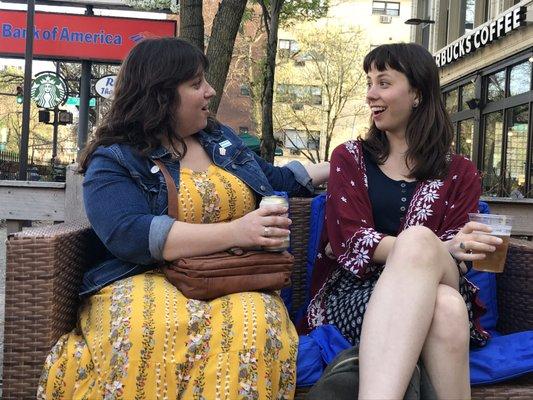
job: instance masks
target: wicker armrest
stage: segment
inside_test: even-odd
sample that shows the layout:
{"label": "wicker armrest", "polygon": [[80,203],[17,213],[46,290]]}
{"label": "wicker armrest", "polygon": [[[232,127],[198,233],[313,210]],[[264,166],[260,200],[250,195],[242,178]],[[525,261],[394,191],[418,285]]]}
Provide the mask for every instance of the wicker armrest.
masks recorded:
{"label": "wicker armrest", "polygon": [[504,272],[497,275],[498,294],[497,292],[499,318],[497,329],[503,333],[509,333],[527,330],[533,330],[533,242],[515,239],[511,239]]}
{"label": "wicker armrest", "polygon": [[78,292],[84,270],[102,254],[103,247],[86,221],[77,223],[65,223],[43,227],[33,228],[10,235],[7,241],[7,253],[4,351],[3,392],[4,398],[34,398],[38,378],[47,353],[60,336],[72,329],[75,323],[78,301]]}

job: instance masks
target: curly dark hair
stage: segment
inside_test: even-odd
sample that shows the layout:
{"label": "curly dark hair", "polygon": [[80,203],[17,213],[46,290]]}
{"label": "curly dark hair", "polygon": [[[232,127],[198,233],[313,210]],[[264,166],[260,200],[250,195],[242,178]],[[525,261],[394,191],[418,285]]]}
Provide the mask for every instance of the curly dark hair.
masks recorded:
{"label": "curly dark hair", "polygon": [[[412,43],[395,43],[378,46],[366,55],[363,66],[366,73],[373,68],[382,71],[390,68],[402,73],[406,76],[411,87],[419,92],[420,102],[409,117],[406,133],[406,140],[408,147],[406,157],[413,165],[410,176],[419,180],[442,178],[446,176],[449,165],[448,161],[453,139],[453,128],[441,96],[439,76],[436,64],[431,54],[420,45]],[[388,139],[385,133],[379,130],[372,121],[366,140],[363,140],[363,146],[377,163],[383,164],[388,157],[390,150]]]}
{"label": "curly dark hair", "polygon": [[[92,155],[98,146],[107,146],[117,143],[128,143],[142,154],[147,155],[159,146],[165,137],[177,154],[183,156],[187,150],[185,144],[176,132],[177,126],[175,111],[180,103],[177,88],[179,84],[195,77],[199,72],[207,70],[209,64],[207,59],[200,49],[182,38],[147,38],[138,43],[129,53],[122,65],[116,81],[113,101],[109,111],[97,129],[94,137],[87,145],[81,154],[78,172],[83,174],[87,169]],[[208,129],[213,126],[214,120],[210,119]]]}

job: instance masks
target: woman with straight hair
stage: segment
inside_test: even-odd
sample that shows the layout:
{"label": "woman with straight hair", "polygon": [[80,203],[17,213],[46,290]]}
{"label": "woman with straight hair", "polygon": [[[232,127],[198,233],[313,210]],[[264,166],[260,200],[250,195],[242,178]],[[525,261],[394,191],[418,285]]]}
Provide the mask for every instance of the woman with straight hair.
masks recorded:
{"label": "woman with straight hair", "polygon": [[[241,292],[206,301],[188,299],[167,280],[159,268],[165,262],[187,257],[206,255],[234,248],[280,247],[288,234],[290,223],[286,208],[279,205],[257,209],[260,199],[281,190],[293,195],[311,194],[314,185],[326,181],[329,169],[327,164],[304,167],[295,161],[284,167],[275,167],[256,156],[231,130],[210,118],[208,105],[215,92],[204,77],[208,64],[205,54],[187,41],[176,38],[153,38],[140,41],[130,52],[119,71],[111,109],[81,157],[80,171],[85,174],[83,186],[85,209],[92,227],[109,252],[107,259],[84,273],[81,293],[83,297],[76,329],[60,338],[47,358],[38,391],[38,399],[284,399],[293,397],[298,336],[281,299],[276,292]],[[156,160],[164,164],[179,190],[177,220],[168,216],[167,185]]]}
{"label": "woman with straight hair", "polygon": [[468,399],[470,395],[468,353],[469,345],[484,346],[489,336],[479,324],[479,317],[485,310],[477,300],[477,288],[464,277],[466,270],[464,262],[482,259],[502,240],[487,234],[491,229],[485,225],[468,221],[468,213],[476,211],[481,190],[480,175],[471,161],[452,152],[453,131],[441,97],[437,67],[430,53],[418,44],[386,44],[373,49],[363,61],[368,83],[366,99],[371,111],[371,127],[366,138],[347,142],[337,147],[332,154],[326,206],[326,217],[312,282],[312,300],[307,311],[304,331],[322,324],[334,324],[351,343],[359,346],[360,368],[359,399],[402,399],[417,362],[421,358],[439,399]]}

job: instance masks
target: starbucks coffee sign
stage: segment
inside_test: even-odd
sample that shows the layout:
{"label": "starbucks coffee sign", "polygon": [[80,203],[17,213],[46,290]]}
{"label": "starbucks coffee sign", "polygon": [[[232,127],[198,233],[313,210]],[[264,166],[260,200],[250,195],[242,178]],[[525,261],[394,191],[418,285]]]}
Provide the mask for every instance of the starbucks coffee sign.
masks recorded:
{"label": "starbucks coffee sign", "polygon": [[38,74],[32,82],[31,91],[31,97],[40,108],[44,108],[51,109],[64,103],[68,96],[68,88],[64,79],[59,75],[54,72],[42,72]]}
{"label": "starbucks coffee sign", "polygon": [[492,21],[481,26],[447,46],[437,53],[434,57],[438,67],[442,67],[448,65],[461,58],[499,39],[509,33],[526,25],[527,7],[516,7]]}

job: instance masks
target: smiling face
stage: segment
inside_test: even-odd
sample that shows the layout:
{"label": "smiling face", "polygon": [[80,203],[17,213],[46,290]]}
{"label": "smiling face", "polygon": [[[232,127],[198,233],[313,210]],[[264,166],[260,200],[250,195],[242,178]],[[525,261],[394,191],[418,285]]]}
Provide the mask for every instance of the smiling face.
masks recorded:
{"label": "smiling face", "polygon": [[405,133],[409,119],[413,111],[413,107],[417,106],[419,102],[417,92],[410,85],[406,75],[398,71],[388,67],[384,70],[380,71],[373,65],[367,74],[367,91],[366,100],[371,110],[373,122],[379,130],[393,134],[405,135]]}
{"label": "smiling face", "polygon": [[178,92],[179,104],[176,111],[177,131],[180,137],[184,138],[192,135],[203,129],[207,126],[207,120],[210,113],[208,108],[209,102],[216,93],[215,91],[206,80],[202,70],[196,76],[189,80],[185,81],[178,85],[177,92]]}

